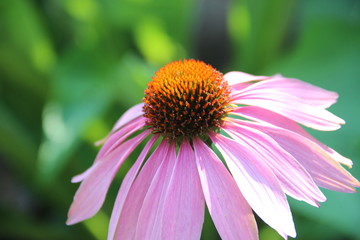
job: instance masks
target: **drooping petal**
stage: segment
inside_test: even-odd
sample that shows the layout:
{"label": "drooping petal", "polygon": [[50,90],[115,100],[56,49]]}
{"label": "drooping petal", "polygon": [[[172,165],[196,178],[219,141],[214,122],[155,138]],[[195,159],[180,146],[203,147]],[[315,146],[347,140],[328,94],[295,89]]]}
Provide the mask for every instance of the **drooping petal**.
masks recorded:
{"label": "drooping petal", "polygon": [[115,124],[112,129],[108,136],[100,140],[95,143],[96,146],[102,145],[107,139],[110,135],[122,127],[126,124],[135,119],[141,116],[144,113],[142,112],[143,102],[132,107],[125,112]]}
{"label": "drooping petal", "polygon": [[119,146],[114,152],[106,156],[104,160],[99,161],[92,166],[79,188],[74,197],[74,199],[69,211],[68,216],[67,224],[74,224],[91,217],[96,214],[102,205],[109,187],[118,170],[124,161],[128,156],[145,137],[151,132],[147,130]]}
{"label": "drooping petal", "polygon": [[131,121],[132,120],[144,114],[142,110],[144,103],[140,103],[136,105],[127,110],[120,118],[115,124],[112,130],[112,132],[115,131]]}
{"label": "drooping petal", "polygon": [[259,107],[253,106],[247,106],[245,107],[241,107],[234,109],[232,113],[252,120],[261,122],[266,123],[295,132],[305,137],[319,145],[322,148],[331,155],[331,157],[340,163],[346,165],[351,168],[353,164],[351,160],[341,155],[334,150],[322,143],[315,139],[294,121],[287,118],[271,111]]}
{"label": "drooping petal", "polygon": [[119,131],[115,132],[108,137],[105,142],[103,146],[100,150],[97,156],[95,161],[102,158],[104,155],[108,154],[114,149],[118,146],[129,136],[135,132],[139,130],[145,126],[145,121],[146,121],[144,117],[140,117],[130,121],[122,127]]}
{"label": "drooping petal", "polygon": [[276,177],[272,171],[258,156],[258,155],[246,147],[233,140],[218,134],[210,134],[211,139],[223,156],[237,184],[245,198],[256,213],[261,218],[270,226],[276,230],[282,236],[286,239],[288,235],[295,238],[296,234],[295,229],[290,209],[285,195]]}
{"label": "drooping petal", "polygon": [[[95,163],[101,159],[105,159],[104,155],[110,153],[124,142],[125,139],[135,132],[139,130],[144,127],[145,122],[145,118],[141,117],[141,118],[136,119],[127,124],[121,129],[117,132],[114,133],[107,138],[104,145],[100,150],[94,162]],[[90,172],[90,168],[84,172],[72,178],[71,182],[74,183],[83,181]]]}
{"label": "drooping petal", "polygon": [[199,176],[197,170],[194,152],[188,142],[184,140],[180,147],[176,163],[174,167],[172,177],[168,188],[164,206],[165,211],[164,212],[162,227],[162,240],[170,239],[177,240],[186,239],[190,240],[192,239],[196,240],[200,239],[204,216],[205,203]]}
{"label": "drooping petal", "polygon": [[251,86],[234,95],[232,103],[257,106],[275,112],[300,123],[308,127],[320,130],[328,131],[340,128],[340,124],[345,124],[344,120],[336,116],[323,108],[315,106],[298,97],[282,92],[273,91],[270,89],[256,89]]}
{"label": "drooping petal", "polygon": [[158,168],[161,164],[167,157],[169,150],[170,145],[168,144],[167,140],[163,140],[156,149],[146,162],[142,168],[132,185],[124,203],[122,210],[115,229],[114,239],[135,239],[136,229],[140,211],[142,207],[144,200],[150,185]]}
{"label": "drooping petal", "polygon": [[282,131],[267,133],[275,140],[288,152],[292,155],[305,167],[312,176],[317,185],[331,190],[343,192],[355,192],[354,187],[360,187],[360,183],[325,151],[311,141],[299,135],[297,137],[293,134],[285,134]]}
{"label": "drooping petal", "polygon": [[326,200],[325,196],[320,191],[308,172],[303,167],[294,157],[284,150],[270,137],[258,130],[238,125],[234,125],[229,122],[224,126],[224,130],[233,138],[238,142],[240,142],[247,148],[251,150],[254,154],[258,155],[260,159],[272,169],[279,181],[283,190],[289,195],[296,199],[304,201],[314,206],[319,206],[318,202],[322,202]]}
{"label": "drooping petal", "polygon": [[324,150],[317,144],[303,136],[294,132],[285,129],[257,123],[233,119],[231,120],[239,124],[255,128],[265,133],[271,137],[285,150],[297,159],[301,165],[303,165],[312,177],[317,185],[331,190],[343,192],[355,192],[354,187],[360,187],[360,183]]}
{"label": "drooping petal", "polygon": [[240,191],[231,175],[213,151],[204,143],[199,139],[195,139],[193,145],[195,152],[197,166],[205,199],[211,216],[216,227],[222,239],[232,239],[237,240],[242,239],[247,240],[258,239],[257,226],[253,215],[251,209]]}
{"label": "drooping petal", "polygon": [[[158,168],[157,172],[154,177],[145,198],[140,212],[135,239],[198,239],[200,238],[204,215],[204,211],[205,207],[199,177],[196,168],[194,154],[188,142],[184,149],[184,145],[180,150],[178,158],[176,160],[175,151],[175,147],[171,147],[168,156]],[[189,164],[193,166],[190,169]]]}
{"label": "drooping petal", "polygon": [[127,197],[133,183],[140,169],[143,164],[144,160],[150,149],[153,145],[157,139],[158,137],[155,135],[149,140],[136,161],[129,171],[127,173],[124,179],[123,180],[116,199],[115,202],[111,216],[109,227],[108,236],[108,240],[110,240],[114,239],[115,230],[125,202],[126,198]]}
{"label": "drooping petal", "polygon": [[176,159],[176,151],[174,143],[171,143],[168,154],[166,156],[163,160],[160,165],[156,166],[157,170],[152,180],[143,202],[139,215],[137,224],[136,229],[135,239],[162,239],[161,234],[162,224],[162,220],[164,209],[165,198],[170,180],[172,175]]}

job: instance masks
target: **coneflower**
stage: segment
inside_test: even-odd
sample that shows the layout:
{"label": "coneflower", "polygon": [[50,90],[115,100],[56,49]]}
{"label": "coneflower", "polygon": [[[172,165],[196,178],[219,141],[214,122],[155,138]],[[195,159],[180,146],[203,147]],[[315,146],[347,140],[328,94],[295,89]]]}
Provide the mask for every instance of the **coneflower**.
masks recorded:
{"label": "coneflower", "polygon": [[[286,195],[315,206],[326,199],[318,187],[343,192],[353,192],[360,184],[341,164],[351,167],[352,162],[310,136],[298,123],[317,130],[336,130],[345,122],[325,109],[337,101],[337,94],[298,80],[277,75],[270,77],[252,75],[240,72],[231,72],[224,75],[209,65],[197,60],[182,60],[167,64],[156,73],[145,92],[144,102],[131,108],[121,117],[107,137],[92,166],[82,174],[73,178],[73,182],[81,182],[69,211],[67,224],[74,224],[91,217],[101,208],[110,184],[124,161],[141,142],[147,141],[138,158],[124,178],[116,199],[109,226],[108,239],[200,239],[204,218],[205,202],[221,239],[258,239],[258,231],[252,210],[266,223],[273,228],[284,238],[297,236]],[[216,147],[223,156],[223,163],[211,148]]]}

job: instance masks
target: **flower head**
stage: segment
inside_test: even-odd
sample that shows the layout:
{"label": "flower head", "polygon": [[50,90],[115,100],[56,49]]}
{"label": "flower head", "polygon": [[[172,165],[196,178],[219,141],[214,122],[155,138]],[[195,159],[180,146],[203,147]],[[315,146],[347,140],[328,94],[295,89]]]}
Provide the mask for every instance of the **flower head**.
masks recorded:
{"label": "flower head", "polygon": [[223,78],[223,74],[202,62],[194,60],[187,60],[185,61],[176,61],[166,65],[158,71],[153,79],[149,84],[145,92],[143,112],[145,117],[147,118],[146,125],[150,127],[154,133],[159,133],[171,139],[182,137],[192,138],[197,136],[201,136],[208,133],[209,129],[221,128],[222,120],[229,109],[229,97],[231,90],[227,82]]}
{"label": "flower head", "polygon": [[[124,161],[141,142],[146,141],[146,145],[125,177],[119,190],[110,221],[108,239],[199,239],[204,219],[205,203],[222,239],[258,239],[257,227],[252,210],[283,237],[296,235],[291,213],[286,196],[317,206],[326,199],[318,187],[344,192],[354,192],[360,184],[341,164],[351,167],[352,162],[310,136],[299,124],[319,130],[336,130],[345,122],[325,109],[336,102],[337,94],[298,80],[277,75],[270,77],[252,75],[240,72],[231,72],[224,75],[205,63],[194,60],[184,60],[170,63],[159,70],[148,85],[143,102],[131,108],[121,117],[107,137],[92,166],[82,174],[73,178],[73,182],[82,182],[75,196],[69,211],[68,224],[73,224],[91,217],[99,210],[103,203],[110,184]],[[212,149],[216,146],[224,159],[223,163]]]}

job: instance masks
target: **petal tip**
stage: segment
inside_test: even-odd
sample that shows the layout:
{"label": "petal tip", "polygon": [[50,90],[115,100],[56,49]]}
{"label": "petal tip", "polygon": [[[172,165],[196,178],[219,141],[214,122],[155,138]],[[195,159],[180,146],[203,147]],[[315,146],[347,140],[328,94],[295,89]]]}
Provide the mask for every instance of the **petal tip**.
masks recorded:
{"label": "petal tip", "polygon": [[94,146],[98,147],[99,146],[103,145],[105,142],[107,138],[107,137],[104,138],[99,140],[94,143]]}
{"label": "petal tip", "polygon": [[[360,188],[360,182],[358,181],[357,180],[354,184],[354,187]],[[355,191],[357,190],[355,189],[354,189]]]}
{"label": "petal tip", "polygon": [[75,176],[71,179],[71,183],[77,183],[82,181],[82,180],[79,176]]}
{"label": "petal tip", "polygon": [[71,226],[69,225],[73,225],[77,223],[77,221],[73,221],[75,220],[73,218],[69,216],[67,220],[66,221],[66,225]]}

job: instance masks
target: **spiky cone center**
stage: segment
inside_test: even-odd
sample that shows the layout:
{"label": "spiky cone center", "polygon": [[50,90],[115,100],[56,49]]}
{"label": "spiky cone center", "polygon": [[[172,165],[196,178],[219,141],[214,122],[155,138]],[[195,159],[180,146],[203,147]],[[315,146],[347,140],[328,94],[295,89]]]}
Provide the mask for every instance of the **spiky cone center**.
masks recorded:
{"label": "spiky cone center", "polygon": [[157,71],[145,91],[143,112],[147,120],[146,124],[150,127],[155,134],[161,134],[170,139],[178,139],[182,137],[186,137],[191,138],[196,136],[203,137],[210,129],[215,130],[221,127],[222,120],[226,115],[229,110],[229,97],[231,89],[228,84],[224,79],[222,74],[211,66],[196,60],[183,60],[169,63]]}

